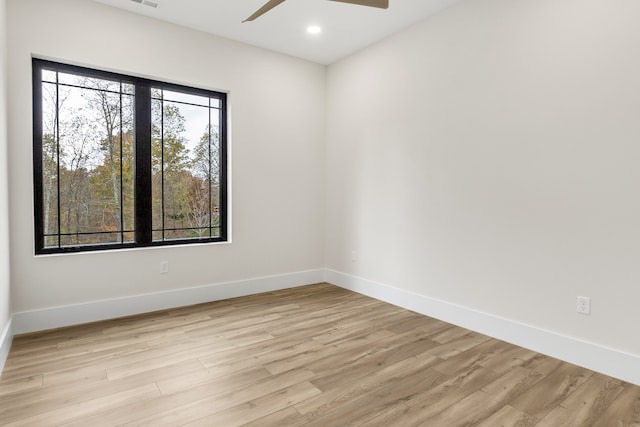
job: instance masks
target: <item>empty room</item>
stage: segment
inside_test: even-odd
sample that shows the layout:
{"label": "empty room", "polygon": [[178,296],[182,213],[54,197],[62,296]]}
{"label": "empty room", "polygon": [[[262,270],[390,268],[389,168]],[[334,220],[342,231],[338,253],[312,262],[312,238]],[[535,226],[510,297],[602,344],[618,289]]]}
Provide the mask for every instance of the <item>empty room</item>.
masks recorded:
{"label": "empty room", "polygon": [[633,0],[0,0],[0,426],[619,426],[640,426],[640,257],[640,4]]}

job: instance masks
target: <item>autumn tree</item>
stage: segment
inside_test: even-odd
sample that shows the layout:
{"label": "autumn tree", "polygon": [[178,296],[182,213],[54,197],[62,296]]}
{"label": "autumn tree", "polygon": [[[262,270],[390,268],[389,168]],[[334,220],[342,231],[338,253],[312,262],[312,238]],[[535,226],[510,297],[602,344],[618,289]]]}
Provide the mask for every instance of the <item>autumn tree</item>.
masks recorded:
{"label": "autumn tree", "polygon": [[[82,92],[82,96],[87,102],[88,111],[87,118],[94,119],[99,129],[95,136],[100,140],[100,151],[104,157],[98,173],[108,172],[107,176],[110,189],[109,195],[111,202],[102,205],[110,212],[113,225],[105,224],[106,228],[116,231],[123,231],[123,190],[122,185],[124,180],[131,181],[132,177],[132,170],[123,171],[124,164],[131,165],[133,158],[133,138],[123,138],[126,133],[131,134],[133,122],[133,112],[131,100],[131,96],[122,94],[121,83],[100,79],[86,78],[82,80],[82,86],[88,89]],[[94,180],[101,188],[106,181]],[[126,171],[131,174],[125,177]]]}
{"label": "autumn tree", "polygon": [[219,138],[219,133],[214,126],[208,125],[193,152],[191,163],[191,169],[193,173],[189,188],[187,192],[189,207],[188,220],[191,228],[197,229],[197,234],[201,237],[207,233],[210,226],[219,226],[219,218],[216,213],[219,209],[220,187],[219,177],[220,173]]}

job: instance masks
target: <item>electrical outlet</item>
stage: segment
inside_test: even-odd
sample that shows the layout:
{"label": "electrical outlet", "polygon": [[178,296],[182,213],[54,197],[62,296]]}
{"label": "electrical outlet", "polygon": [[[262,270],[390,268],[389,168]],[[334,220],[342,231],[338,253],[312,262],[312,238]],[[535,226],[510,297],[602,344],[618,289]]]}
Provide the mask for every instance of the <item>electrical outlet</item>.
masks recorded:
{"label": "electrical outlet", "polygon": [[352,250],[351,253],[351,261],[354,262],[357,260],[357,252],[354,250]]}
{"label": "electrical outlet", "polygon": [[160,264],[160,274],[168,274],[169,272],[169,262],[167,261],[161,261]]}
{"label": "electrical outlet", "polygon": [[591,311],[591,298],[587,297],[578,296],[577,301],[577,312],[581,314],[589,315]]}

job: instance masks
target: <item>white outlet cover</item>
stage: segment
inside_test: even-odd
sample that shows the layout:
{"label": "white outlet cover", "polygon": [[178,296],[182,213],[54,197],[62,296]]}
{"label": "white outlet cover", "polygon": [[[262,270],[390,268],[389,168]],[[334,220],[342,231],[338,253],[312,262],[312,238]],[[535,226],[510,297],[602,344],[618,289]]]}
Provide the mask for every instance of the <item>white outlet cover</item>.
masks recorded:
{"label": "white outlet cover", "polygon": [[591,310],[591,300],[589,297],[585,297],[579,296],[577,299],[577,312],[581,314],[590,314]]}
{"label": "white outlet cover", "polygon": [[167,261],[162,261],[160,264],[160,274],[168,274],[169,272],[169,262]]}

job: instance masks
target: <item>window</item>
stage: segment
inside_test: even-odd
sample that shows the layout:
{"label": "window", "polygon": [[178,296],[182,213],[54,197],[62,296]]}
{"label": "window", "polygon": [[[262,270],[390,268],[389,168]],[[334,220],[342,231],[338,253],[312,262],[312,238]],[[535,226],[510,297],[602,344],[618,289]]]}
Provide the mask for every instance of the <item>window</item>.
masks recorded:
{"label": "window", "polygon": [[222,93],[35,59],[33,65],[35,234],[37,254],[223,241],[227,240],[226,173],[226,95]]}

